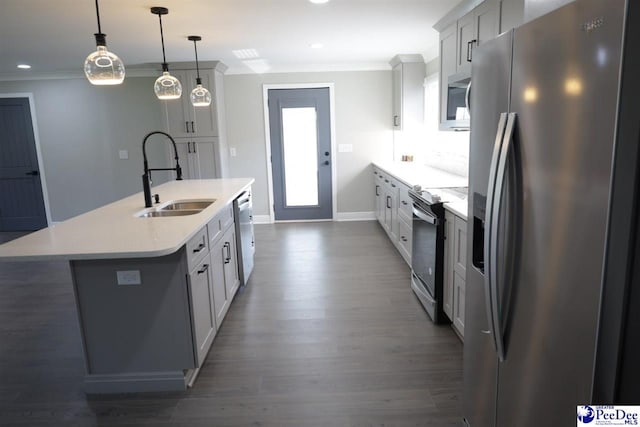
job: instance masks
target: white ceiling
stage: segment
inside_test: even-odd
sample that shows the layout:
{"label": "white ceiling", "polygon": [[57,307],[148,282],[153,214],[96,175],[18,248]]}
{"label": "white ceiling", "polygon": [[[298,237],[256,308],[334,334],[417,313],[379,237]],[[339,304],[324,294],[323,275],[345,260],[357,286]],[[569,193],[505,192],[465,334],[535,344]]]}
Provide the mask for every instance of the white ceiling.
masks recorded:
{"label": "white ceiling", "polygon": [[[461,0],[334,0],[318,5],[301,0],[103,0],[100,4],[102,31],[107,34],[107,47],[120,56],[127,66],[162,62],[158,18],[148,10],[153,6],[163,6],[169,8],[169,14],[163,17],[167,58],[168,63],[194,60],[193,43],[185,39],[189,35],[200,35],[204,39],[198,43],[199,60],[219,60],[229,66],[229,73],[252,73],[251,69],[233,55],[232,49],[255,49],[270,67],[269,72],[292,71],[315,71],[388,68],[388,60],[396,54],[420,53],[428,60],[437,56],[438,36],[432,25],[458,4]],[[83,61],[95,48],[93,33],[97,32],[94,0],[0,0],[0,77],[23,76],[57,73],[81,73]],[[16,70],[19,63],[31,64],[33,68],[28,71]],[[310,49],[311,43],[323,43],[323,49]]]}

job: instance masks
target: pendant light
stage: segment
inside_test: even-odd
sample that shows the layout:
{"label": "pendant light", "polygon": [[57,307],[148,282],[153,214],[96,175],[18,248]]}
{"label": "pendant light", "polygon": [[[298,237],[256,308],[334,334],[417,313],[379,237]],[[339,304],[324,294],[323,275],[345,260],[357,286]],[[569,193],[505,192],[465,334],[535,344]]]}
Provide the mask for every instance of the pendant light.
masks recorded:
{"label": "pendant light", "polygon": [[84,62],[84,71],[87,78],[92,85],[112,85],[121,84],[125,77],[125,68],[123,63],[119,57],[113,53],[108,51],[106,47],[106,34],[102,33],[99,12],[98,0],[96,0],[95,4],[98,28],[98,33],[94,34],[97,46],[97,50],[89,55]]}
{"label": "pendant light", "polygon": [[182,93],[182,86],[179,80],[173,76],[170,75],[166,60],[163,33],[162,21],[161,16],[168,14],[168,9],[163,7],[151,7],[151,13],[158,15],[159,19],[163,57],[163,61],[162,65],[163,73],[155,82],[154,87],[154,91],[157,97],[162,100],[179,99]]}
{"label": "pendant light", "polygon": [[201,40],[201,36],[188,36],[188,40],[192,41],[194,42],[194,46],[196,62],[197,77],[196,82],[196,87],[192,91],[190,95],[192,105],[195,107],[201,107],[208,106],[212,103],[212,98],[211,94],[209,90],[202,86],[202,82],[199,73],[199,65],[197,51],[197,41]]}

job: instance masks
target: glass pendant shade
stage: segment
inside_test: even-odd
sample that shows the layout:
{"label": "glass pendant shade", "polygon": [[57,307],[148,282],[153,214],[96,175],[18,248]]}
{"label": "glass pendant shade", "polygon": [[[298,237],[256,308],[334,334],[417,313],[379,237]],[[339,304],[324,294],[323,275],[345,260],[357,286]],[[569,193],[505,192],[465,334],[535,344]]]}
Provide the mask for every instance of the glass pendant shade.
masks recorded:
{"label": "glass pendant shade", "polygon": [[208,89],[204,88],[202,84],[198,84],[192,91],[190,95],[192,105],[196,107],[201,107],[208,106],[212,103],[212,98],[211,94]]}
{"label": "glass pendant shade", "polygon": [[125,68],[121,59],[113,53],[108,51],[106,46],[97,45],[97,50],[89,55],[84,62],[84,71],[87,78],[92,85],[112,85],[121,84],[125,77]]}
{"label": "glass pendant shade", "polygon": [[160,77],[155,81],[154,87],[154,91],[158,99],[168,100],[173,99],[177,99],[181,97],[182,91],[182,86],[179,80],[173,76],[167,71],[164,71]]}

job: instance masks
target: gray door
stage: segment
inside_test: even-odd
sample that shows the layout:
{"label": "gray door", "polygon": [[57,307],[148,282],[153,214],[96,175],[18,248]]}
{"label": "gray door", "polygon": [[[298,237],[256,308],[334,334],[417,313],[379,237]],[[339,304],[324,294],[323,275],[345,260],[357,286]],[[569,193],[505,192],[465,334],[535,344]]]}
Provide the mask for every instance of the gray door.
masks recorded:
{"label": "gray door", "polygon": [[521,220],[521,245],[503,248],[497,259],[515,251],[519,256],[514,281],[505,283],[499,295],[510,295],[498,303],[506,356],[499,368],[497,426],[576,425],[576,405],[590,403],[590,398],[603,263],[618,89],[624,6],[624,1],[579,0],[516,30],[514,38],[511,110],[516,114],[515,129],[511,143],[519,161],[509,163],[520,170]]}
{"label": "gray door", "polygon": [[275,220],[299,220],[332,219],[331,137],[330,130],[329,88],[318,89],[272,89],[268,91],[269,117],[271,144],[271,155],[273,178]]}
{"label": "gray door", "polygon": [[29,103],[28,98],[0,98],[0,231],[36,230],[46,227],[47,223],[41,184]]}

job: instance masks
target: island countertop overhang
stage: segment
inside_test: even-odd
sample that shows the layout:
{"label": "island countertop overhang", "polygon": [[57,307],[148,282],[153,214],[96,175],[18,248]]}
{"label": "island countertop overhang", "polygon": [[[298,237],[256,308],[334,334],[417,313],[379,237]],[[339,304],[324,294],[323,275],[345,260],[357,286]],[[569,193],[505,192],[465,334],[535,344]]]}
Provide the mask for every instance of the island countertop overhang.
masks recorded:
{"label": "island countertop overhang", "polygon": [[254,178],[234,178],[228,179],[194,180],[172,181],[154,187],[153,192],[159,194],[162,202],[180,199],[216,199],[216,201],[201,212],[193,215],[171,217],[141,218],[134,215],[144,209],[144,199],[141,192],[111,203],[52,226],[4,244],[0,246],[0,261],[82,260],[95,259],[139,258],[164,256],[176,252],[194,235],[254,182]]}

